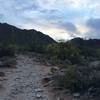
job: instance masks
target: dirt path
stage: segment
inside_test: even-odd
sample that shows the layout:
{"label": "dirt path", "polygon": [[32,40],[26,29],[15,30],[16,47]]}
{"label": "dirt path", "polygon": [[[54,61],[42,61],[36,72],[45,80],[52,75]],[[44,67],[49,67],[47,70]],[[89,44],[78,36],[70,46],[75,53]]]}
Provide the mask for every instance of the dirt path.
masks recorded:
{"label": "dirt path", "polygon": [[49,69],[47,66],[40,65],[39,63],[34,60],[36,59],[28,55],[24,55],[20,54],[21,55],[17,55],[16,61],[17,60],[16,68],[14,69],[0,69],[0,71],[1,71],[5,72],[6,76],[6,79],[2,81],[0,81],[0,85],[3,87],[0,89],[0,100],[53,100],[49,98],[48,95],[44,89],[41,84],[41,80],[44,76],[45,75],[48,73]]}

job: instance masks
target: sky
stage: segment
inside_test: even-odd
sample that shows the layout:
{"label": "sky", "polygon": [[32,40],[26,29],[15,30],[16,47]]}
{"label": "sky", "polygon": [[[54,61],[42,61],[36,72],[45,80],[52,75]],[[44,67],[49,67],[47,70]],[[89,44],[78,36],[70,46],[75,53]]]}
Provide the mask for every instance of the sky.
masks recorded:
{"label": "sky", "polygon": [[100,0],[0,0],[0,22],[5,23],[7,23],[18,27],[24,29],[35,29],[44,33],[52,37],[53,39],[58,40],[63,40],[61,39],[68,40],[76,37],[80,37],[88,39],[89,38],[100,38]]}

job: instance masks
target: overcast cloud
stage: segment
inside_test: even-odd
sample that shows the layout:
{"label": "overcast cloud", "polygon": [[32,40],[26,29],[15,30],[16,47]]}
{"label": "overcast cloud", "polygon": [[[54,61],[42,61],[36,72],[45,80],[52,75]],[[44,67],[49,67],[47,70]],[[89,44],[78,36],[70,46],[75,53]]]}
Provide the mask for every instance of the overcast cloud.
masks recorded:
{"label": "overcast cloud", "polygon": [[[73,37],[80,36],[78,37],[96,38],[100,38],[100,0],[0,0],[0,22],[6,22],[10,24],[14,25],[21,28],[26,28],[28,29],[33,28],[40,31],[44,32],[44,33],[49,35],[55,39],[69,39]],[[81,27],[76,27],[79,26]]]}

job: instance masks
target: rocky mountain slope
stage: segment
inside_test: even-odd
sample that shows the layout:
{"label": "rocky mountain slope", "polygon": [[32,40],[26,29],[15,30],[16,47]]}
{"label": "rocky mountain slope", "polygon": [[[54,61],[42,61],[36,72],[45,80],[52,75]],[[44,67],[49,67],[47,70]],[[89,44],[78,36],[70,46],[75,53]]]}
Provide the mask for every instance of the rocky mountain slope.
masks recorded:
{"label": "rocky mountain slope", "polygon": [[15,43],[20,45],[35,44],[41,45],[45,45],[53,43],[55,43],[55,41],[53,39],[46,35],[40,32],[33,29],[29,30],[24,29],[20,29],[14,26],[4,23],[0,23],[0,42],[5,43]]}

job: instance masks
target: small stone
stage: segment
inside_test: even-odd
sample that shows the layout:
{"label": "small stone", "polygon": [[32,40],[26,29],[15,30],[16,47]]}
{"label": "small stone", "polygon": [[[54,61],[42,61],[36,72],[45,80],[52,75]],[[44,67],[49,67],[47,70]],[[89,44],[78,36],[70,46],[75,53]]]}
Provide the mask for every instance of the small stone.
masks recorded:
{"label": "small stone", "polygon": [[78,98],[80,97],[80,93],[75,93],[74,92],[73,97]]}
{"label": "small stone", "polygon": [[42,98],[42,95],[38,94],[36,94],[36,98]]}
{"label": "small stone", "polygon": [[36,91],[34,92],[43,92],[43,90],[39,88],[34,90]]}

